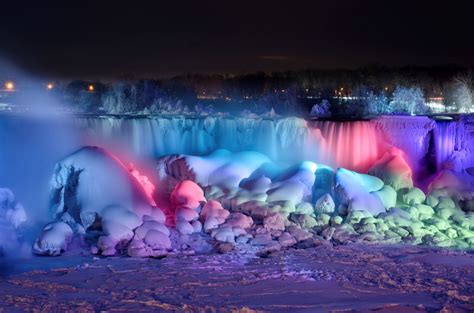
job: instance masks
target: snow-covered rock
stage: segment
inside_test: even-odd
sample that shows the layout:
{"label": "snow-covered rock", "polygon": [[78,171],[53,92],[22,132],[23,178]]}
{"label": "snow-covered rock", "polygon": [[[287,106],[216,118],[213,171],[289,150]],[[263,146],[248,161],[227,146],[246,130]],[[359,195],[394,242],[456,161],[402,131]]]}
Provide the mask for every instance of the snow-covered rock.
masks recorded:
{"label": "snow-covered rock", "polygon": [[189,180],[185,180],[178,183],[171,194],[171,204],[175,207],[185,207],[196,210],[202,204],[206,202],[203,190],[197,184]]}
{"label": "snow-covered rock", "polygon": [[51,189],[52,199],[51,203],[53,218],[63,222],[54,222],[48,225],[39,236],[33,250],[39,254],[58,254],[63,250],[67,248],[67,244],[59,245],[68,242],[69,232],[63,229],[69,229],[83,235],[89,231],[99,232],[97,242],[98,251],[104,255],[114,255],[129,244],[138,232],[142,234],[137,240],[133,240],[135,245],[139,245],[138,240],[142,241],[141,245],[149,246],[145,241],[147,232],[138,228],[146,222],[153,221],[159,224],[164,236],[169,236],[168,232],[164,230],[165,216],[163,212],[155,206],[155,202],[151,197],[152,190],[149,179],[141,174],[134,167],[132,174],[122,162],[103,149],[96,147],[85,147],[66,157],[56,165],[51,183]]}
{"label": "snow-covered rock", "polygon": [[403,188],[413,188],[412,171],[410,167],[404,158],[404,154],[400,149],[393,148],[384,154],[382,158],[375,163],[369,170],[368,173],[379,178],[383,180],[386,185],[389,185],[395,189],[396,191]]}
{"label": "snow-covered rock", "polygon": [[59,255],[66,250],[71,242],[73,235],[73,231],[69,225],[60,221],[47,224],[43,229],[36,240],[33,246],[33,253],[40,255],[55,256]]}
{"label": "snow-covered rock", "polygon": [[396,206],[397,196],[397,194],[394,188],[389,185],[386,185],[380,190],[372,193],[375,195],[381,200],[385,208],[390,208]]}
{"label": "snow-covered rock", "polygon": [[386,211],[384,206],[379,197],[372,193],[381,190],[384,186],[383,181],[376,177],[364,174],[361,174],[341,168],[336,172],[335,179],[335,192],[338,202],[344,205],[347,205],[349,213],[352,211],[366,211],[375,215]]}
{"label": "snow-covered rock", "polygon": [[423,203],[425,201],[426,197],[424,193],[421,189],[420,189],[416,187],[409,189],[406,193],[402,194],[402,199],[403,203],[411,206]]}
{"label": "snow-covered rock", "polygon": [[330,214],[334,213],[335,209],[335,204],[333,199],[329,193],[326,193],[317,200],[315,204],[315,213],[319,215],[322,214]]}

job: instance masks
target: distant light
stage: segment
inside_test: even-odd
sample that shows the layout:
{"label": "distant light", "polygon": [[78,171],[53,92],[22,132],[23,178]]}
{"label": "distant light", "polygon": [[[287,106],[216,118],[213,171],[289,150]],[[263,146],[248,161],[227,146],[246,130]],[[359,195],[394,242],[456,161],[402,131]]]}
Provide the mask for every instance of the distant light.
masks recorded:
{"label": "distant light", "polygon": [[388,89],[388,87],[383,88],[385,89],[386,92]]}
{"label": "distant light", "polygon": [[89,85],[88,88],[89,91],[92,92],[96,89],[94,87],[93,85]]}
{"label": "distant light", "polygon": [[5,89],[9,91],[13,91],[15,88],[14,83],[10,81],[9,81],[5,83]]}
{"label": "distant light", "polygon": [[50,83],[47,84],[47,89],[50,90],[52,90],[54,88],[54,84]]}
{"label": "distant light", "polygon": [[339,89],[342,91],[345,89],[342,87]]}

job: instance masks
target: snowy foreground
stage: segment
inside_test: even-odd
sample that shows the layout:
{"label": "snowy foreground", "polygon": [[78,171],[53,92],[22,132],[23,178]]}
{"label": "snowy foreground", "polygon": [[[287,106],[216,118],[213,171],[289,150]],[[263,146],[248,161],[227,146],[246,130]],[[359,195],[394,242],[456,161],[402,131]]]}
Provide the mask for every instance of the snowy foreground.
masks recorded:
{"label": "snowy foreground", "polygon": [[[309,244],[296,246],[288,250],[272,253],[263,258],[240,251],[223,254],[199,255],[172,254],[163,259],[144,259],[117,257],[103,258],[64,255],[59,258],[46,258],[36,257],[27,261],[28,268],[55,267],[47,270],[37,270],[0,279],[0,307],[8,308],[9,312],[29,310],[63,312],[70,310],[86,312],[95,311],[222,312],[327,312],[331,310],[349,312],[437,312],[443,308],[448,312],[472,312],[474,308],[474,255],[459,251],[413,246],[344,245],[335,246],[316,240]],[[9,268],[14,272],[23,268]]]}

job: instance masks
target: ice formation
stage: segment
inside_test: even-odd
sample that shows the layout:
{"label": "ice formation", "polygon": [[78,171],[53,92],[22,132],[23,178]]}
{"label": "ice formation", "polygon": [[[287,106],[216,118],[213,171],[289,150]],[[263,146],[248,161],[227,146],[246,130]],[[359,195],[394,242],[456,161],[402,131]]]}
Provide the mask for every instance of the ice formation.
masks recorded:
{"label": "ice formation", "polygon": [[434,121],[424,116],[382,116],[370,121],[331,121],[327,120],[309,121],[298,118],[282,118],[272,119],[239,117],[235,118],[213,116],[197,118],[190,118],[175,116],[150,116],[130,118],[102,117],[77,118],[78,125],[94,137],[93,143],[107,147],[118,140],[129,150],[140,156],[151,158],[157,158],[173,154],[204,155],[209,154],[219,149],[224,149],[234,152],[249,150],[260,152],[275,161],[295,163],[307,160],[336,168],[341,167],[364,173],[387,152],[395,148],[403,152],[405,161],[412,171],[412,176],[415,180],[431,167],[439,169],[449,168],[458,172],[474,166],[474,141],[472,137],[474,126],[472,117],[464,116],[452,121]]}
{"label": "ice formation", "polygon": [[134,170],[133,174],[117,159],[101,148],[95,147],[85,147],[67,157],[56,165],[51,183],[51,201],[52,217],[55,221],[47,225],[39,235],[33,247],[34,253],[44,255],[58,255],[67,248],[74,235],[93,243],[92,250],[103,255],[113,255],[122,250],[128,250],[129,254],[135,256],[154,256],[159,255],[170,248],[169,233],[164,225],[165,217],[162,211],[156,207],[141,183],[136,177],[143,177]]}
{"label": "ice formation", "polygon": [[[334,245],[357,241],[399,242],[468,248],[474,245],[474,209],[472,148],[469,131],[472,120],[466,118],[451,122],[436,122],[424,117],[381,117],[375,120],[347,122],[315,121],[309,122],[299,119],[200,118],[196,119],[151,117],[139,119],[83,119],[89,128],[110,137],[130,136],[130,146],[137,154],[158,159],[155,173],[146,177],[133,167],[127,169],[120,161],[99,148],[84,148],[57,164],[52,186],[53,219],[68,224],[73,233],[72,239],[82,236],[92,243],[92,251],[106,255],[125,253],[134,256],[161,256],[171,249],[180,249],[200,236],[210,242],[227,244],[218,249],[228,250],[230,246],[247,245],[268,251],[316,240],[324,240]],[[52,254],[67,248],[68,236],[60,235],[60,240],[47,239],[48,229],[66,230],[63,224],[51,224],[40,236],[34,250],[40,254]],[[431,177],[430,167],[440,169],[437,175]]]}
{"label": "ice formation", "polygon": [[7,251],[11,251],[12,249],[16,248],[19,242],[20,230],[27,220],[27,216],[25,210],[21,204],[17,202],[13,193],[9,188],[0,188],[0,256]]}
{"label": "ice formation", "polygon": [[[433,180],[426,195],[421,189],[413,187],[412,172],[404,158],[404,154],[394,148],[375,161],[370,171],[373,175],[361,174],[342,168],[335,170],[327,166],[306,161],[292,166],[286,166],[263,159],[259,153],[245,152],[245,156],[254,162],[240,163],[238,155],[223,151],[204,157],[176,155],[159,159],[158,168],[162,179],[172,177],[171,181],[193,180],[204,190],[207,202],[200,211],[205,233],[211,231],[211,237],[220,242],[241,244],[245,243],[270,249],[291,245],[313,238],[323,238],[337,244],[358,241],[396,242],[419,243],[442,246],[471,247],[474,242],[473,190],[471,185],[451,171],[445,171]],[[225,186],[213,185],[210,179],[213,175],[236,178],[233,183]],[[219,221],[207,213],[211,209],[221,211],[222,217]],[[244,170],[241,164],[249,164]],[[208,166],[209,162],[217,166]]]}

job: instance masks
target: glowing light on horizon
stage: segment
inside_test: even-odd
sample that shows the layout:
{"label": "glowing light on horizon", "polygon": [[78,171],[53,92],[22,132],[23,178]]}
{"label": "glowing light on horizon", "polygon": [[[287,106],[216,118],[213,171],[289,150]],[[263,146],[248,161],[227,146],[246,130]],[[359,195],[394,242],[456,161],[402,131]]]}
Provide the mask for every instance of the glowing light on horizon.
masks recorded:
{"label": "glowing light on horizon", "polygon": [[50,90],[52,90],[54,88],[54,84],[50,83],[47,84],[47,89]]}
{"label": "glowing light on horizon", "polygon": [[13,82],[9,81],[5,83],[5,89],[9,91],[13,91],[15,88],[15,86]]}
{"label": "glowing light on horizon", "polygon": [[93,92],[95,90],[94,85],[89,85],[88,87],[88,91],[91,92]]}

